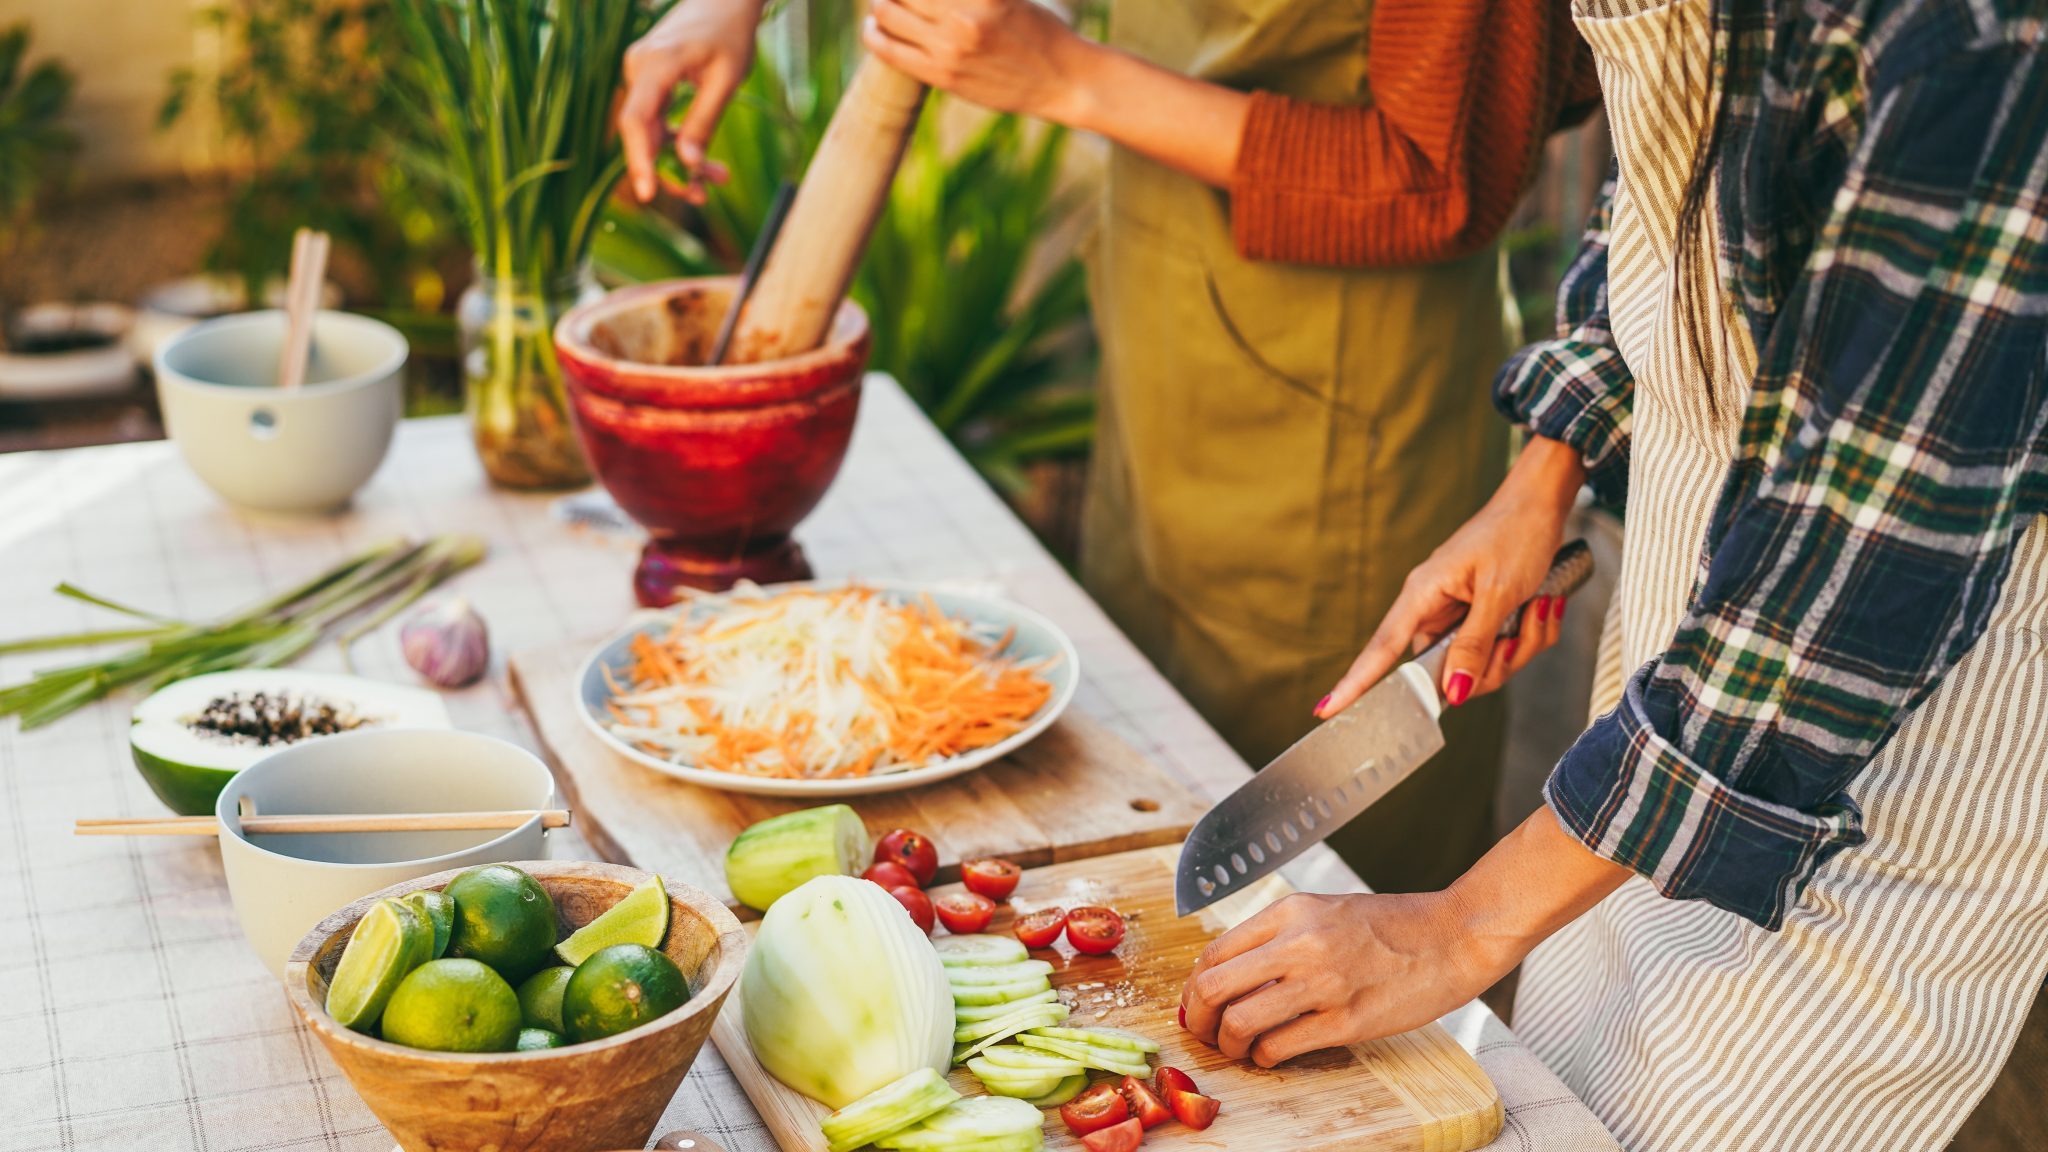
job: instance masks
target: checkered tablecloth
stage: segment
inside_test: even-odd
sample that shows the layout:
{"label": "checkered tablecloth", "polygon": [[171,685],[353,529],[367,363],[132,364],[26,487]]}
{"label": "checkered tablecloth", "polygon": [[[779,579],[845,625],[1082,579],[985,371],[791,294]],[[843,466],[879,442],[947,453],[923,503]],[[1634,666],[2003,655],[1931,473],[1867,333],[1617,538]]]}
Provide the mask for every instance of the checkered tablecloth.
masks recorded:
{"label": "checkered tablecloth", "polygon": [[[0,721],[0,1149],[312,1149],[385,1151],[391,1142],[241,940],[211,841],[72,837],[72,818],[162,813],[130,764],[123,732],[132,698],[114,698],[32,733]],[[405,424],[386,464],[345,515],[312,519],[261,517],[221,505],[163,442],[0,457],[0,638],[108,625],[106,616],[47,591],[67,579],[111,598],[179,616],[208,616],[281,588],[384,537],[459,530],[484,534],[492,554],[459,583],[494,631],[494,676],[448,699],[457,726],[534,743],[501,673],[505,652],[607,632],[633,608],[628,579],[639,546],[636,537],[562,519],[552,497],[511,494],[486,485],[459,420]],[[799,534],[821,576],[990,580],[1062,624],[1083,654],[1084,681],[1076,702],[1201,794],[1221,796],[1247,769],[1137,652],[893,384],[876,377],[868,388],[851,454],[836,487]],[[1473,1004],[1446,1021],[1499,1085],[1510,1119],[1498,1147],[1563,1152],[1614,1147],[1595,1119],[1481,1007]],[[715,1051],[707,1045],[662,1125],[709,1132],[733,1152],[772,1152],[772,1141]],[[357,645],[358,671],[373,677],[410,680],[390,629]],[[1288,873],[1301,886],[1328,892],[1358,887],[1333,854],[1319,850]],[[73,655],[0,658],[0,683]],[[554,837],[551,856],[589,855],[573,832]],[[307,655],[301,667],[338,669],[332,647]]]}

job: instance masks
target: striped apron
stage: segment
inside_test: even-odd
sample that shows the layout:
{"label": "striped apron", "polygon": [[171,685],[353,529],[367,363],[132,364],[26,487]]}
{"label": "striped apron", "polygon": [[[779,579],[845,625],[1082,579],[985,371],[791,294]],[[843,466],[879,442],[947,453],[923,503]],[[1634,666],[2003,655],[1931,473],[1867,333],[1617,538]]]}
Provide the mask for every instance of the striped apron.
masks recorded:
{"label": "striped apron", "polygon": [[[1636,878],[1534,952],[1525,964],[1513,1027],[1633,1152],[1941,1148],[1994,1079],[2048,970],[2048,560],[2048,542],[2038,525],[2026,533],[1987,632],[1848,789],[1863,810],[1869,842],[1829,858],[1776,934],[1703,902],[1662,899],[1647,880]],[[1694,145],[1709,123],[1712,0],[1575,0],[1575,17],[1596,55],[1621,168],[1608,257],[1614,337],[1636,381],[1623,569],[1606,625],[1594,699],[1595,715],[1618,702],[1624,674],[1658,656],[1675,633],[1705,561],[1703,545],[1713,504],[1734,452],[1755,355],[1731,302],[1720,292],[1715,211],[1692,249],[1674,254],[1677,215]],[[1675,311],[1695,300],[1705,359],[1688,342]],[[1700,291],[1679,294],[1679,276],[1706,277]]]}

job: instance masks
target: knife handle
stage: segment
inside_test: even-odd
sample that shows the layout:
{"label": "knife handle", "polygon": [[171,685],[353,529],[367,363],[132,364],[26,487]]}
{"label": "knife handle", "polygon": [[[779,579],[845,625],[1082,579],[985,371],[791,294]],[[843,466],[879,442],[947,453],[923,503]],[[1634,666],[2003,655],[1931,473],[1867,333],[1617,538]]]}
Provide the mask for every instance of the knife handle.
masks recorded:
{"label": "knife handle", "polygon": [[[1555,554],[1550,569],[1534,595],[1504,621],[1497,633],[1497,640],[1519,636],[1520,622],[1528,603],[1546,597],[1570,596],[1584,586],[1593,574],[1595,566],[1592,551],[1584,539],[1567,542]],[[1441,678],[1445,654],[1457,628],[1455,624],[1415,659],[1428,673],[1433,682]]]}

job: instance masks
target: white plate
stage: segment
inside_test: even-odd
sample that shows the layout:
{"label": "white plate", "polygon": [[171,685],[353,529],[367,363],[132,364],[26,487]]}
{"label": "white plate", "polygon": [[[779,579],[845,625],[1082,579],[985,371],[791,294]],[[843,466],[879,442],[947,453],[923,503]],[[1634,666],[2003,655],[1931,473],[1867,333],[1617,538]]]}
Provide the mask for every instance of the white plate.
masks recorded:
{"label": "white plate", "polygon": [[[612,695],[601,671],[606,667],[617,673],[631,662],[627,655],[635,635],[665,635],[674,617],[670,612],[644,619],[607,641],[588,658],[575,679],[576,707],[586,726],[613,751],[647,767],[697,785],[732,792],[793,797],[828,798],[882,793],[916,788],[968,772],[1011,753],[1042,733],[1069,705],[1079,684],[1078,654],[1069,638],[1052,622],[1036,612],[1006,600],[935,586],[862,582],[893,597],[912,598],[927,594],[946,615],[1016,631],[1007,653],[1024,658],[1056,657],[1052,665],[1039,672],[1054,688],[1049,699],[1024,729],[993,745],[914,769],[859,778],[810,780],[763,778],[680,765],[640,750],[614,735],[605,725],[605,705]],[[829,588],[844,587],[843,581],[775,586]],[[717,600],[686,606],[685,611],[716,611]]]}

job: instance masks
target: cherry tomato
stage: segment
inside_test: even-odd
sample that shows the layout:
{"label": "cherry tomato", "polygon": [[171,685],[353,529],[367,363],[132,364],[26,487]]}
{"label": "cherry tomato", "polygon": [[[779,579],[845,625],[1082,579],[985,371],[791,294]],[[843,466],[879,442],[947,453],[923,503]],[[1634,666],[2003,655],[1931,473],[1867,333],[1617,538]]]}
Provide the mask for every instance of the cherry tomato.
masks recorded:
{"label": "cherry tomato", "polygon": [[1132,1116],[1140,1121],[1143,1128],[1150,1129],[1173,1117],[1170,1110],[1142,1079],[1126,1075],[1119,1086],[1119,1094],[1124,1098]]}
{"label": "cherry tomato", "polygon": [[935,922],[934,908],[930,899],[921,889],[911,886],[900,886],[889,889],[889,894],[902,904],[918,927],[928,936],[932,933]]}
{"label": "cherry tomato", "polygon": [[862,874],[862,878],[867,879],[887,889],[899,887],[919,887],[915,877],[908,869],[892,861],[884,861],[873,864]]}
{"label": "cherry tomato", "polygon": [[983,858],[965,862],[962,866],[962,881],[969,890],[995,901],[1006,900],[1017,887],[1021,869],[1010,861],[998,858]]}
{"label": "cherry tomato", "polygon": [[1048,908],[1021,916],[1016,920],[1013,929],[1018,939],[1028,948],[1048,948],[1055,942],[1067,926],[1067,914],[1059,908]]}
{"label": "cherry tomato", "polygon": [[929,838],[920,833],[905,829],[896,829],[884,836],[877,844],[874,856],[876,863],[893,862],[907,869],[921,886],[930,884],[937,872],[938,862],[936,850]]}
{"label": "cherry tomato", "polygon": [[1114,1084],[1103,1082],[1094,1085],[1060,1107],[1061,1118],[1074,1134],[1083,1136],[1125,1122],[1129,1115],[1128,1106]]}
{"label": "cherry tomato", "polygon": [[1091,955],[1099,955],[1111,952],[1124,938],[1126,929],[1123,918],[1112,909],[1094,906],[1074,908],[1066,914],[1066,936],[1078,952]]}
{"label": "cherry tomato", "polygon": [[971,892],[954,892],[940,897],[934,902],[938,919],[950,931],[957,934],[979,933],[988,927],[995,911],[996,903],[985,896]]}
{"label": "cherry tomato", "polygon": [[1134,1116],[1112,1127],[1094,1132],[1083,1137],[1082,1143],[1087,1152],[1133,1152],[1142,1144],[1144,1128]]}
{"label": "cherry tomato", "polygon": [[1156,1073],[1154,1084],[1155,1091],[1162,1098],[1175,1091],[1194,1093],[1199,1091],[1190,1077],[1179,1069],[1169,1066],[1162,1066]]}
{"label": "cherry tomato", "polygon": [[1174,1116],[1190,1129],[1203,1130],[1212,1124],[1220,1108],[1220,1101],[1193,1091],[1169,1090],[1166,1095],[1166,1103]]}

